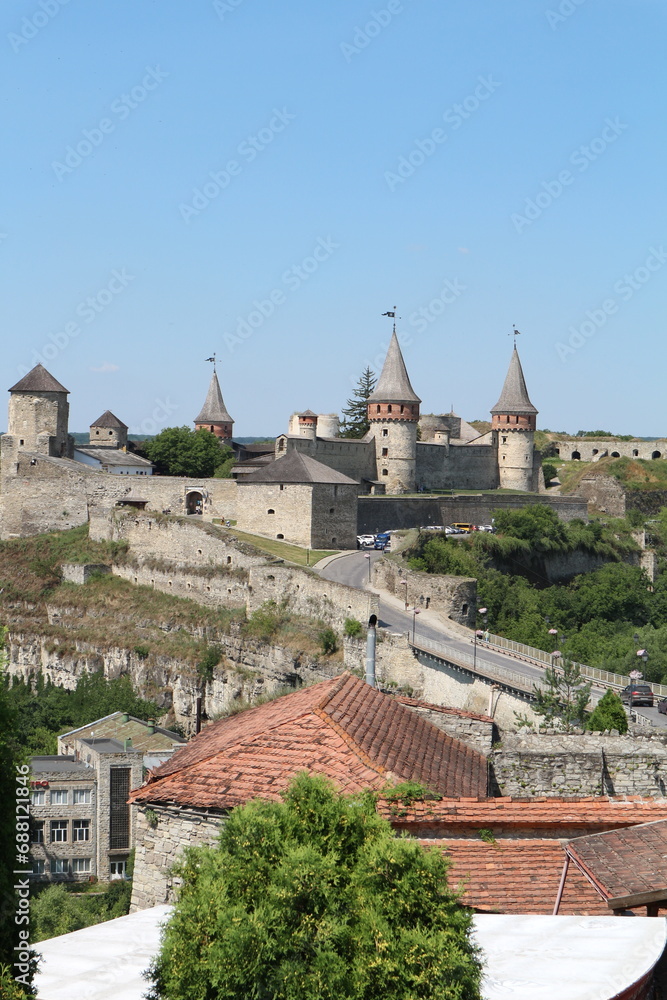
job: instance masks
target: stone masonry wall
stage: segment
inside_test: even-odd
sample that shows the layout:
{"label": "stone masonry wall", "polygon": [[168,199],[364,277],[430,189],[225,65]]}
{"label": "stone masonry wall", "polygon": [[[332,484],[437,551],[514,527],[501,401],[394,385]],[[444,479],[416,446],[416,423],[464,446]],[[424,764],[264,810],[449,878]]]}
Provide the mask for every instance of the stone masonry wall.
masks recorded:
{"label": "stone masonry wall", "polygon": [[[431,574],[411,570],[391,559],[384,558],[373,562],[372,578],[374,585],[407,602],[411,606],[425,606],[428,598],[429,609],[438,613],[443,620],[451,619],[472,628],[475,624],[476,592],[477,581],[472,578]],[[400,580],[407,580],[407,588],[401,584]]]}
{"label": "stone masonry wall", "polygon": [[625,492],[620,482],[615,477],[598,475],[593,475],[581,480],[578,487],[579,494],[587,500],[591,507],[612,517],[624,517],[626,512],[626,503]]}
{"label": "stone masonry wall", "polygon": [[547,494],[507,494],[499,493],[464,494],[449,496],[400,499],[396,497],[360,497],[358,503],[358,533],[365,533],[425,526],[431,524],[450,524],[456,522],[465,522],[477,524],[491,523],[492,513],[495,509],[514,509],[533,504],[544,504],[552,508],[565,521],[579,518],[588,519],[586,498],[575,496],[559,496]]}
{"label": "stone masonry wall", "polygon": [[221,814],[200,813],[176,807],[154,806],[150,807],[157,820],[156,824],[149,822],[146,807],[138,808],[136,831],[136,849],[130,912],[154,906],[172,900],[175,881],[169,871],[187,847],[214,844],[224,818]]}
{"label": "stone masonry wall", "polygon": [[502,747],[492,753],[492,764],[501,794],[522,797],[552,795],[571,795],[575,796],[604,795],[618,796],[635,795],[660,797],[667,795],[667,748],[662,737],[605,736],[596,734],[555,736],[517,733],[503,736]]}
{"label": "stone masonry wall", "polygon": [[296,567],[278,564],[264,567],[253,567],[249,572],[249,593],[247,609],[249,615],[269,599],[279,604],[283,601],[287,601],[288,606],[293,613],[310,617],[321,618],[336,629],[342,629],[345,619],[349,617],[357,619],[365,625],[372,614],[379,615],[379,599],[377,595],[322,578],[313,572]]}

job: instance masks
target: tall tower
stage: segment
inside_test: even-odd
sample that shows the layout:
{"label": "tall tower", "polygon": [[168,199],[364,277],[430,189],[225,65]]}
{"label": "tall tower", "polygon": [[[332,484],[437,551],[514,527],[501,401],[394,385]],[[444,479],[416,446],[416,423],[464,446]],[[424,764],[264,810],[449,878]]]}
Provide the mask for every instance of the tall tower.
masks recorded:
{"label": "tall tower", "polygon": [[530,401],[517,349],[515,343],[507,374],[499,400],[492,409],[492,430],[496,432],[499,475],[499,486],[503,488],[530,491],[537,490],[533,473],[534,438],[537,410]]}
{"label": "tall tower", "polygon": [[116,449],[126,449],[128,440],[128,427],[107,409],[99,418],[90,425],[89,440],[91,446],[101,446],[112,447]]}
{"label": "tall tower", "polygon": [[232,436],[233,420],[226,409],[221,392],[215,367],[213,373],[204,405],[194,422],[196,430],[203,429],[212,432],[223,442],[231,444]]}
{"label": "tall tower", "polygon": [[412,389],[394,326],[392,337],[381,374],[375,389],[367,401],[367,415],[375,442],[378,477],[384,484],[388,493],[402,493],[411,492],[415,490],[416,446],[420,399]]}
{"label": "tall tower", "polygon": [[7,436],[3,446],[53,457],[71,457],[71,441],[68,437],[68,421],[69,407],[67,399],[69,391],[56,380],[42,365],[38,364],[10,389]]}

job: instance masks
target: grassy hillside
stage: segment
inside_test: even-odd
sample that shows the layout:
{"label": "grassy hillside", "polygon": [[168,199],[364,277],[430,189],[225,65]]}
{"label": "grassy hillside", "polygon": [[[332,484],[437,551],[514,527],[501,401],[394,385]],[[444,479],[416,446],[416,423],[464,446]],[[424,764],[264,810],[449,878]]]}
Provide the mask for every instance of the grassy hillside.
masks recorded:
{"label": "grassy hillside", "polygon": [[650,460],[605,457],[597,462],[589,463],[578,461],[570,461],[550,460],[557,466],[563,493],[575,493],[581,480],[593,476],[613,476],[629,490],[667,490],[667,460],[662,459]]}

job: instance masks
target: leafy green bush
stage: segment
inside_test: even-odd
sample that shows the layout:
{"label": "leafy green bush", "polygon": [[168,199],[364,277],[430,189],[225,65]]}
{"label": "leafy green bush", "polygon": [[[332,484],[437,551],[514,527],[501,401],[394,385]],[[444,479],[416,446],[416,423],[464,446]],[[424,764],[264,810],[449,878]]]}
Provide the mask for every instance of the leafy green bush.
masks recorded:
{"label": "leafy green bush", "polygon": [[608,689],[599,701],[587,721],[586,728],[590,731],[598,732],[615,729],[622,734],[626,733],[628,728],[628,721],[626,713],[620,698],[612,689]]}
{"label": "leafy green bush", "polygon": [[134,647],[134,651],[137,656],[142,660],[147,659],[150,653],[150,647],[144,644],[139,644]]}
{"label": "leafy green bush", "polygon": [[358,638],[362,636],[363,632],[363,627],[360,621],[354,618],[349,617],[345,619],[344,626],[344,634],[349,637],[354,638]]}
{"label": "leafy green bush", "polygon": [[258,997],[288,1000],[407,1000],[479,1000],[481,964],[471,937],[472,915],[447,886],[448,861],[440,851],[427,851],[413,840],[396,838],[388,824],[376,814],[372,795],[341,796],[321,777],[302,774],[295,779],[280,803],[256,800],[234,810],[221,831],[218,847],[191,848],[177,872],[183,883],[157,959],[150,971],[152,1000],[191,1000],[196,997],[223,997],[234,1000]]}
{"label": "leafy green bush", "polygon": [[326,627],[319,632],[318,637],[318,641],[323,653],[326,655],[335,653],[337,649],[337,636],[334,630],[330,627]]}
{"label": "leafy green bush", "polygon": [[243,631],[246,636],[255,638],[265,641],[271,640],[288,619],[285,602],[279,605],[272,599],[263,603],[260,608],[256,609],[244,624]]}
{"label": "leafy green bush", "polygon": [[197,673],[204,681],[209,682],[213,680],[215,667],[219,664],[222,658],[222,653],[220,647],[211,645],[207,649],[202,659],[197,663]]}
{"label": "leafy green bush", "polygon": [[548,486],[552,480],[556,478],[558,473],[557,467],[551,463],[544,463],[542,467],[545,483]]}

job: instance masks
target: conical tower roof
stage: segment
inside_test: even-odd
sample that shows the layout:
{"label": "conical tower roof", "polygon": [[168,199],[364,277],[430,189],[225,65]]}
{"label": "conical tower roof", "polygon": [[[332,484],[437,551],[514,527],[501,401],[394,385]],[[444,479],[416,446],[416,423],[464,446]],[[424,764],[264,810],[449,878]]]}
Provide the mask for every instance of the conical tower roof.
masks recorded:
{"label": "conical tower roof", "polygon": [[9,389],[10,392],[56,392],[69,393],[69,391],[61,384],[39,363],[18,382]]}
{"label": "conical tower roof", "polygon": [[368,402],[385,402],[420,403],[421,401],[412,388],[395,330],[394,330],[380,377],[374,391],[368,398]]}
{"label": "conical tower roof", "polygon": [[129,426],[120,421],[111,411],[106,410],[98,419],[92,422],[90,426],[94,427],[123,429],[127,430]]}
{"label": "conical tower roof", "polygon": [[195,420],[195,424],[205,424],[234,423],[226,408],[224,403],[216,373],[214,371],[209,387],[204,405]]}
{"label": "conical tower roof", "polygon": [[496,414],[526,415],[531,414],[536,415],[538,411],[530,401],[517,349],[515,344],[508,371],[499,400],[490,412]]}

